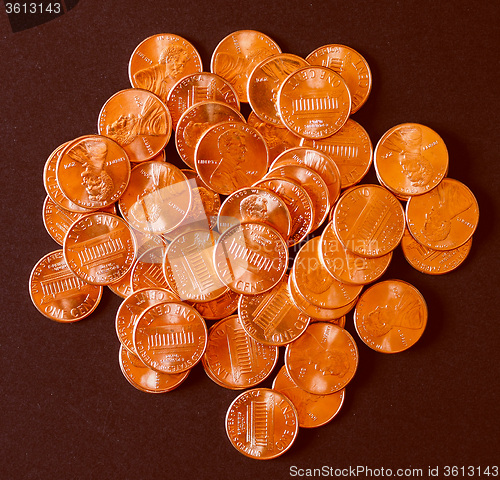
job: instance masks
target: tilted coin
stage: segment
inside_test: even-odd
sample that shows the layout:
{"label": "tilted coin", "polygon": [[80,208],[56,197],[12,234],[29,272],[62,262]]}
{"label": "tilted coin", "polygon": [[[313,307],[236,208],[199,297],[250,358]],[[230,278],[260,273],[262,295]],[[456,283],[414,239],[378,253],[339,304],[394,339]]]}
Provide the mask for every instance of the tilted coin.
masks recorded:
{"label": "tilted coin", "polygon": [[326,138],[318,139],[302,139],[300,145],[316,149],[326,153],[335,163],[339,169],[341,181],[341,187],[344,189],[360,182],[362,178],[366,175],[372,163],[373,151],[372,143],[368,134],[364,128],[357,122],[349,118],[343,126],[333,135]]}
{"label": "tilted coin", "polygon": [[154,370],[165,373],[180,373],[190,369],[200,361],[206,347],[207,339],[207,329],[204,321],[200,314],[193,308],[181,302],[168,302],[154,305],[145,310],[136,322],[133,333],[134,345],[138,357],[148,366]]}
{"label": "tilted coin", "polygon": [[404,233],[405,223],[404,211],[400,203],[391,192],[378,185],[360,185],[353,187],[340,198],[335,207],[333,215],[333,223],[337,236],[344,247],[349,251],[357,255],[368,257],[376,257],[385,255],[394,250],[399,243]]}
{"label": "tilted coin", "polygon": [[423,333],[427,322],[428,311],[425,301],[420,292],[413,286],[401,280],[387,280],[373,285],[362,294],[358,302],[354,315],[354,321],[357,332],[365,344],[374,350],[385,353],[396,353],[406,350],[416,343]]}
{"label": "tilted coin", "polygon": [[228,288],[219,278],[214,267],[214,254],[216,243],[219,238],[219,234],[211,230],[194,230],[185,233],[173,240],[168,246],[164,256],[163,269],[164,275],[170,288],[179,295],[180,299],[195,302],[206,302],[211,301],[223,295]]}
{"label": "tilted coin", "polygon": [[265,179],[272,178],[285,177],[298,183],[304,189],[311,200],[313,205],[313,215],[312,224],[310,228],[310,232],[315,230],[326,220],[331,205],[329,199],[329,194],[328,187],[320,174],[309,168],[303,165],[291,164],[274,167],[264,177]]}
{"label": "tilted coin", "polygon": [[165,289],[159,288],[144,288],[138,290],[126,297],[120,305],[117,312],[115,322],[116,333],[121,344],[130,352],[135,353],[133,341],[133,330],[139,318],[146,309],[153,305],[160,303],[175,301],[180,301],[176,295]]}
{"label": "tilted coin", "polygon": [[326,309],[336,309],[347,305],[357,298],[362,289],[362,285],[347,284],[340,281],[333,277],[325,267],[320,259],[320,237],[314,237],[302,246],[296,256],[291,273],[295,285],[302,296],[310,303],[316,306]]}
{"label": "tilted coin", "polygon": [[404,196],[420,195],[429,191],[436,187],[446,174],[448,170],[448,152],[443,140],[435,131],[424,125],[413,123],[405,123],[392,128],[382,136],[375,149],[374,158],[374,163],[377,174],[382,184],[395,193]]}
{"label": "tilted coin", "polygon": [[257,295],[273,288],[284,275],[288,265],[288,250],[286,242],[274,228],[264,224],[253,222],[249,222],[231,228],[221,235],[214,253],[214,262],[217,274],[223,283],[238,294]]}
{"label": "tilted coin", "polygon": [[150,91],[155,94],[166,104],[169,91],[176,82],[186,75],[203,71],[201,58],[195,47],[187,40],[177,35],[168,33],[154,35],[147,38],[138,45],[132,54],[129,63],[129,77],[132,86]]}
{"label": "tilted coin", "polygon": [[141,89],[126,89],[115,93],[105,104],[100,111],[98,119],[98,133],[111,138],[124,148],[132,162],[139,162],[153,159],[162,152],[170,138],[172,130],[172,122],[170,112],[162,101],[155,95],[149,91]]}
{"label": "tilted coin", "polygon": [[268,151],[265,141],[259,132],[254,128],[242,123],[226,122],[212,127],[204,133],[197,145],[195,153],[195,167],[203,182],[215,191],[221,194],[228,195],[237,190],[245,187],[249,187],[262,178],[268,169]]}
{"label": "tilted coin", "polygon": [[70,269],[85,282],[98,285],[106,285],[110,283],[115,283],[131,269],[135,259],[136,249],[135,238],[129,226],[121,218],[111,214],[98,212],[86,215],[74,223],[68,231],[64,240],[64,256]]}
{"label": "tilted coin", "polygon": [[256,459],[271,459],[280,456],[290,448],[298,434],[299,424],[297,411],[291,401],[284,395],[276,391],[265,388],[256,388],[241,393],[231,404],[227,412],[225,424],[228,437],[234,447],[245,456]]}
{"label": "tilted coin", "polygon": [[362,285],[370,283],[381,277],[387,269],[392,258],[392,252],[379,257],[368,258],[353,254],[344,248],[337,236],[332,221],[325,228],[321,236],[320,247],[320,259],[328,272],[338,280],[345,283]]}
{"label": "tilted coin", "polygon": [[223,233],[230,228],[244,222],[258,222],[267,224],[275,228],[284,239],[288,239],[291,232],[291,217],[288,209],[284,201],[275,192],[259,187],[248,187],[235,191],[225,199],[220,209],[217,222],[219,232]]}
{"label": "tilted coin", "polygon": [[283,125],[280,126],[271,124],[260,120],[254,112],[251,112],[248,118],[248,124],[258,130],[266,141],[269,153],[269,158],[270,164],[280,154],[286,150],[300,145],[301,138],[290,131]]}
{"label": "tilted coin", "polygon": [[344,79],[332,70],[321,66],[311,66],[302,68],[289,75],[280,88],[278,96],[278,108],[281,120],[293,133],[306,138],[323,138],[332,135],[344,125],[350,115],[351,107],[351,97]]}
{"label": "tilted coin", "polygon": [[265,344],[281,346],[292,342],[303,333],[309,324],[310,317],[302,313],[294,304],[288,289],[288,278],[284,277],[272,290],[262,294],[249,296],[241,295],[239,303],[239,316],[240,322],[246,332],[257,341]]}
{"label": "tilted coin", "polygon": [[248,78],[256,65],[266,58],[274,54],[281,53],[280,49],[276,42],[266,35],[260,32],[252,30],[240,30],[232,33],[224,38],[217,46],[214,50],[211,61],[211,72],[219,75],[228,81],[234,88],[238,95],[240,102],[248,102],[247,93],[247,88]]}
{"label": "tilted coin", "polygon": [[254,387],[263,381],[270,375],[278,360],[278,348],[260,343],[247,334],[241,324],[237,315],[233,315],[218,322],[210,330],[206,350],[202,360],[204,368],[210,378],[220,385],[230,389],[242,389]]}
{"label": "tilted coin", "polygon": [[127,187],[129,181],[131,165],[127,154],[121,146],[111,139],[100,135],[88,135],[76,139],[65,146],[57,162],[56,169],[57,182],[63,194],[72,202],[81,207],[96,210],[110,205],[118,200]]}
{"label": "tilted coin", "polygon": [[288,241],[289,246],[296,245],[305,238],[311,229],[313,224],[312,222],[314,213],[312,201],[304,188],[294,181],[284,177],[276,178],[271,177],[255,182],[254,187],[261,187],[272,191],[278,195],[284,202],[289,212],[291,220],[291,229]]}
{"label": "tilted coin", "polygon": [[279,89],[284,80],[292,73],[301,68],[309,65],[307,61],[297,55],[280,53],[266,58],[256,65],[249,76],[247,84],[247,98],[254,113],[263,121],[279,126],[283,126],[278,110],[278,95]]}
{"label": "tilted coin", "polygon": [[206,131],[210,128],[222,122],[237,122],[246,123],[243,115],[236,109],[225,103],[217,101],[205,101],[196,104],[189,108],[183,113],[178,122],[175,133],[175,141],[177,152],[185,164],[191,169],[195,169],[195,152],[198,142]]}
{"label": "tilted coin", "polygon": [[344,388],[352,379],[357,369],[358,363],[358,351],[355,341],[347,331],[339,326],[328,323],[319,322],[310,324],[305,333],[294,342],[287,345],[285,355],[285,366],[290,377],[296,385],[307,392],[319,395],[331,394]]}
{"label": "tilted coin", "polygon": [[146,366],[137,356],[120,346],[119,355],[119,362],[122,373],[130,384],[139,390],[148,393],[162,393],[169,392],[176,388],[186,379],[191,370],[177,374],[167,374],[155,371]]}
{"label": "tilted coin", "polygon": [[296,147],[283,152],[280,156],[275,159],[270,168],[272,170],[280,166],[293,164],[305,166],[319,174],[325,182],[328,188],[329,198],[330,204],[333,205],[337,200],[340,194],[341,188],[341,179],[339,169],[334,161],[325,153],[316,149],[307,147]]}
{"label": "tilted coin", "polygon": [[445,177],[436,188],[422,195],[412,197],[408,200],[406,208],[406,216],[408,228],[413,237],[424,246],[437,250],[448,250],[460,247],[470,239],[475,231],[479,218],[479,209],[477,201],[469,188],[457,180]]}
{"label": "tilted coin", "polygon": [[171,290],[163,272],[163,261],[166,248],[165,246],[156,246],[147,250],[139,256],[137,258],[131,270],[130,284],[133,292],[137,291],[144,288],[161,288]]}
{"label": "tilted coin", "polygon": [[420,272],[435,275],[445,274],[457,268],[465,261],[470,251],[472,243],[472,237],[464,244],[459,247],[449,250],[435,250],[422,245],[413,238],[407,229],[401,242],[403,253],[409,264]]}
{"label": "tilted coin", "polygon": [[191,190],[185,176],[180,169],[169,163],[153,161],[147,161],[136,165],[132,170],[130,184],[121,197],[118,204],[121,214],[133,228],[147,234],[159,234],[171,231],[178,227],[187,215],[191,202]]}
{"label": "tilted coin", "polygon": [[224,79],[216,74],[204,72],[187,75],[183,77],[173,86],[168,95],[167,105],[172,117],[173,128],[175,129],[182,114],[195,104],[205,101],[217,101],[225,103],[237,110],[241,109],[237,94],[232,86]]}
{"label": "tilted coin", "polygon": [[67,266],[62,250],[57,250],[45,255],[34,267],[29,278],[29,288],[30,296],[34,305],[43,315],[52,320],[65,323],[78,321],[90,315],[96,308],[101,298],[103,290],[102,286],[88,284],[74,274]]}
{"label": "tilted coin", "polygon": [[354,49],[344,45],[332,44],[320,47],[307,56],[306,59],[311,65],[321,65],[329,68],[335,71],[344,79],[351,94],[352,102],[352,106],[351,113],[355,113],[366,101],[371,90],[372,82],[372,75],[368,64],[364,58]]}
{"label": "tilted coin", "polygon": [[278,373],[274,380],[272,388],[288,397],[292,402],[297,410],[299,421],[299,426],[303,428],[312,428],[324,425],[332,420],[339,412],[344,402],[345,394],[345,388],[339,391],[328,395],[316,395],[305,391],[298,387],[292,380],[287,371],[284,365]]}

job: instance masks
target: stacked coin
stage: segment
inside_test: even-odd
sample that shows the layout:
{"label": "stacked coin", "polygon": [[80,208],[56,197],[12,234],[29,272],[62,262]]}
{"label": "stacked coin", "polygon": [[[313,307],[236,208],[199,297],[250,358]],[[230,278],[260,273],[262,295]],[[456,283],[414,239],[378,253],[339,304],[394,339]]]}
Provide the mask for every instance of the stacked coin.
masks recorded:
{"label": "stacked coin", "polygon": [[[446,178],[449,160],[443,140],[429,128],[418,124],[399,124],[384,135],[375,149],[375,166],[380,185],[359,185],[372,163],[372,144],[366,131],[349,116],[365,104],[371,89],[371,72],[362,55],[344,45],[325,45],[304,58],[284,53],[269,36],[246,29],[226,36],[213,51],[210,73],[204,72],[200,56],[191,42],[171,33],[148,37],[134,50],[128,68],[132,86],[113,95],[98,114],[98,134],[82,136],[55,149],[45,164],[44,181],[48,196],[43,209],[47,232],[64,248],[44,256],[33,270],[30,280],[30,296],[41,313],[58,322],[72,322],[86,317],[96,308],[105,285],[124,299],[116,314],[116,331],[120,344],[119,363],[125,377],[135,388],[148,393],[168,392],[180,385],[199,362],[210,379],[226,389],[244,390],[227,409],[226,430],[231,443],[242,453],[256,459],[274,458],[289,449],[301,428],[317,427],[331,421],[342,407],[346,387],[359,367],[356,341],[345,328],[347,313],[354,309],[355,330],[366,345],[379,352],[394,353],[407,349],[419,339],[427,322],[427,305],[416,288],[401,280],[384,280],[361,290],[383,276],[400,241],[407,260],[421,271],[441,274],[458,266],[467,255],[478,217],[477,203],[470,191],[458,181]],[[178,155],[188,168],[183,170],[167,161],[164,149],[173,134]],[[270,389],[257,387],[274,371],[282,346],[286,358]],[[247,102],[252,110],[246,120],[239,108]]]}

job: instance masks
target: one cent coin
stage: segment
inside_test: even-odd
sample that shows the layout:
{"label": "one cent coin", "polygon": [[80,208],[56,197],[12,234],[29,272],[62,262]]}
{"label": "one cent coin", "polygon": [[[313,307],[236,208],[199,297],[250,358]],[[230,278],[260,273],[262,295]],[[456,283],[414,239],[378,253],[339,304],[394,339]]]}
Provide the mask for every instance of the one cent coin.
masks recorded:
{"label": "one cent coin", "polygon": [[257,385],[263,381],[270,375],[278,360],[278,347],[265,345],[257,341],[247,334],[236,315],[221,320],[210,329],[206,351],[202,360],[204,368],[210,378],[220,385],[230,389],[241,389],[250,388]]}
{"label": "one cent coin", "polygon": [[31,273],[29,281],[29,292],[34,305],[43,315],[52,320],[64,323],[74,322],[89,316],[96,308],[101,298],[103,290],[102,286],[88,284],[75,275],[67,266],[62,250],[57,250],[46,255],[36,264]]}
{"label": "one cent coin", "polygon": [[147,250],[140,255],[135,262],[131,270],[131,277],[130,279],[132,291],[135,292],[144,288],[161,288],[171,290],[163,272],[163,265],[164,255],[166,250],[166,246],[156,246]]}
{"label": "one cent coin", "polygon": [[288,397],[292,402],[297,410],[299,421],[299,426],[305,428],[312,428],[324,425],[332,420],[339,412],[344,402],[345,394],[345,388],[339,391],[328,395],[318,395],[312,394],[301,389],[293,382],[284,365],[278,373],[274,380],[272,388]]}
{"label": "one cent coin", "polygon": [[360,298],[356,307],[354,315],[354,321],[357,332],[365,344],[374,350],[385,353],[395,353],[403,351],[415,344],[422,335],[426,325],[428,313],[426,303],[420,292],[413,286],[401,280],[388,280],[376,284],[367,289]]}
{"label": "one cent coin", "polygon": [[166,104],[168,93],[177,81],[189,74],[202,72],[203,68],[201,58],[195,47],[185,39],[177,35],[171,34],[158,34],[147,38],[138,45],[132,54],[129,63],[129,77],[132,86],[150,91],[155,94]]}
{"label": "one cent coin", "polygon": [[247,93],[247,89],[248,79],[255,66],[269,56],[276,54],[281,53],[281,50],[274,40],[260,32],[252,30],[241,30],[232,33],[224,38],[217,46],[212,54],[211,65],[211,72],[219,75],[227,80],[234,88],[238,95],[240,102],[248,102]]}
{"label": "one cent coin", "polygon": [[85,282],[98,285],[105,285],[119,281],[132,268],[136,252],[136,245],[134,236],[130,228],[123,219],[111,214],[97,212],[86,215],[74,223],[68,231],[64,241],[64,256],[70,269]]}
{"label": "one cent coin", "polygon": [[285,366],[290,377],[298,387],[310,393],[318,395],[332,394],[343,389],[352,380],[358,365],[358,351],[355,341],[347,331],[339,326],[328,323],[319,322],[310,324],[303,335],[286,347],[285,358]]}
{"label": "one cent coin", "polygon": [[203,182],[207,184],[212,190],[224,195],[228,195],[242,188],[249,187],[262,178],[268,169],[268,150],[265,141],[259,132],[254,128],[242,123],[226,122],[212,127],[203,134],[196,148],[195,155],[195,167]]}
{"label": "one cent coin", "polygon": [[241,393],[230,405],[226,415],[226,430],[228,437],[232,444],[239,452],[248,457],[262,460],[275,458],[286,452],[292,445],[298,433],[299,425],[298,415],[296,409],[288,397],[276,391],[265,388],[256,388]]}
{"label": "one cent coin", "polygon": [[406,216],[408,228],[411,234],[420,244],[435,250],[448,250],[460,247],[470,239],[475,231],[479,218],[479,209],[477,201],[468,187],[455,179],[445,178],[436,188],[422,195],[412,197],[408,200],[406,208]]}
{"label": "one cent coin", "polygon": [[193,303],[192,306],[202,315],[205,320],[220,320],[233,314],[238,307],[238,303],[240,295],[228,289],[223,295],[209,302]]}
{"label": "one cent coin", "polygon": [[376,147],[374,157],[374,163],[376,171],[381,183],[394,193],[405,196],[421,195],[435,188],[445,176],[448,169],[448,152],[443,140],[435,131],[426,126],[413,123],[406,123],[392,128],[382,136]]}
{"label": "one cent coin", "polygon": [[314,139],[328,137],[338,131],[345,123],[350,115],[351,107],[351,95],[343,78],[332,70],[321,66],[310,66],[301,68],[287,77],[280,87],[278,98],[278,108],[281,120],[292,132],[302,137]]}
{"label": "one cent coin", "polygon": [[111,138],[124,148],[132,162],[139,162],[153,159],[162,152],[170,138],[172,130],[172,122],[169,110],[157,96],[147,90],[137,89],[127,89],[115,93],[105,104],[102,108],[98,118],[98,133]]}
{"label": "one cent coin", "polygon": [[204,321],[200,314],[193,308],[181,302],[168,302],[154,305],[145,310],[136,323],[133,331],[134,345],[138,357],[149,367],[159,372],[172,374],[184,372],[190,369],[200,361],[206,347],[207,339],[207,329]]}

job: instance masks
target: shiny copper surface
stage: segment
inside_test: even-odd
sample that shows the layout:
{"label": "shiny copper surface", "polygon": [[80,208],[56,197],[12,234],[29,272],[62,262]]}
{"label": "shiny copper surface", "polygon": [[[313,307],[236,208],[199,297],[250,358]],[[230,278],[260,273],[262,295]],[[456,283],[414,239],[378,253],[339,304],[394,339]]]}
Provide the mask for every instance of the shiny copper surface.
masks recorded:
{"label": "shiny copper surface", "polygon": [[193,303],[192,306],[202,315],[205,320],[219,320],[224,318],[233,314],[238,307],[238,303],[240,295],[228,289],[223,295],[209,302]]}
{"label": "shiny copper surface", "polygon": [[133,292],[146,288],[161,288],[171,290],[163,272],[163,261],[166,249],[166,245],[152,247],[138,256],[131,270],[130,284]]}

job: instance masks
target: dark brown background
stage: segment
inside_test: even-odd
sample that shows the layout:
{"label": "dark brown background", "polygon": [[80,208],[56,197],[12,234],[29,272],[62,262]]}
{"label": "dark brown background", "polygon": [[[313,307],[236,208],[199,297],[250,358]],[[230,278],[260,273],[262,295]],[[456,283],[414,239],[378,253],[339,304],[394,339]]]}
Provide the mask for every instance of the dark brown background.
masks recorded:
{"label": "dark brown background", "polygon": [[[488,466],[499,463],[499,316],[497,307],[499,230],[496,206],[499,193],[498,88],[499,3],[495,2],[384,1],[370,2],[321,1],[249,2],[109,1],[81,0],[73,10],[48,23],[13,34],[6,15],[0,11],[2,211],[1,416],[0,478],[18,479],[115,478],[235,478],[242,479],[289,478],[289,467],[356,466],[395,468],[458,465]],[[257,29],[273,37],[284,51],[304,56],[327,43],[342,43],[357,49],[370,63],[374,80],[370,101],[353,117],[367,129],[374,144],[388,128],[403,122],[422,122],[439,132],[451,153],[449,175],[466,183],[477,196],[482,214],[469,259],[455,272],[438,278],[421,274],[407,265],[399,249],[385,278],[398,277],[416,285],[429,303],[429,323],[421,341],[406,352],[390,356],[371,351],[359,341],[360,363],[341,414],[329,425],[313,430],[301,430],[292,450],[277,460],[261,462],[241,456],[227,440],[223,422],[228,405],[238,394],[215,385],[198,365],[180,389],[166,395],[149,395],[133,389],[120,374],[114,318],[120,299],[106,290],[100,306],[91,317],[76,324],[62,325],[42,317],[30,302],[27,285],[32,266],[46,253],[59,248],[45,232],[41,216],[43,197],[42,171],[45,160],[56,146],[77,136],[96,132],[97,115],[105,101],[115,92],[129,86],[127,67],[130,55],[139,42],[155,33],[175,33],[189,39],[199,50],[207,71],[213,49],[222,38],[238,29]],[[172,145],[168,146],[169,161],[177,162]],[[355,335],[350,315],[346,327]],[[376,181],[372,171],[366,180]]]}

